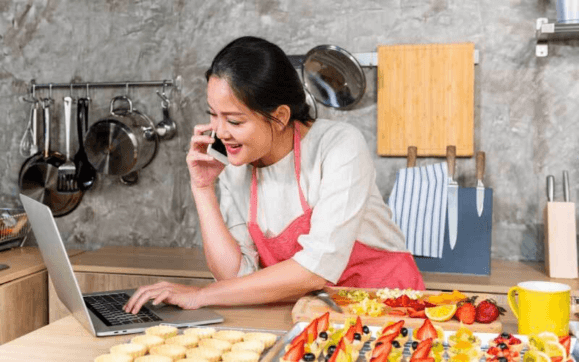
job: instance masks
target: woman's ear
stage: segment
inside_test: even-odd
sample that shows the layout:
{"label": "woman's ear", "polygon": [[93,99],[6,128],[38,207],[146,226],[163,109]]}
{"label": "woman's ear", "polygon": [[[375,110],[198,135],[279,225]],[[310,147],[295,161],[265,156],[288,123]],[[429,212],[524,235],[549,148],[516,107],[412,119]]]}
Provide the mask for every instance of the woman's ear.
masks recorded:
{"label": "woman's ear", "polygon": [[281,123],[275,122],[279,127],[280,125],[280,130],[282,130],[289,124],[291,115],[291,111],[288,105],[280,105],[272,114],[272,116],[279,120],[280,122]]}

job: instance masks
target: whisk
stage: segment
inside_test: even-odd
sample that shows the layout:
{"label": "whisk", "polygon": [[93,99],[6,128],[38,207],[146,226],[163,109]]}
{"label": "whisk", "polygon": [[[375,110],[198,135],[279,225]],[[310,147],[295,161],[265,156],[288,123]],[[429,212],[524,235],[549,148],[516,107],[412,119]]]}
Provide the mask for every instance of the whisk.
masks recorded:
{"label": "whisk", "polygon": [[34,101],[31,106],[30,111],[29,120],[24,134],[21,140],[20,145],[20,152],[21,156],[26,157],[32,156],[38,152],[38,147],[36,139],[37,131],[37,116],[38,102]]}

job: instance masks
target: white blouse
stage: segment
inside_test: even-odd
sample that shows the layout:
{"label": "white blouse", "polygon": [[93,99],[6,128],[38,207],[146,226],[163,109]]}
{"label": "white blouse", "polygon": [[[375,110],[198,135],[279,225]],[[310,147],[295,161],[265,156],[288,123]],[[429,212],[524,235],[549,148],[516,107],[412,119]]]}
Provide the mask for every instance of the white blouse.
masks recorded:
{"label": "white blouse", "polygon": [[[322,119],[317,119],[301,142],[301,167],[300,184],[307,202],[313,210],[310,233],[299,237],[298,242],[304,248],[291,258],[305,268],[333,283],[337,282],[347,265],[355,240],[372,247],[386,250],[407,252],[403,234],[392,219],[392,212],[384,201],[375,182],[376,174],[373,161],[365,139],[357,128],[347,123]],[[294,150],[275,164],[257,169],[258,187],[258,201],[257,222],[266,237],[276,236],[294,220],[303,214],[294,173]],[[228,165],[219,176],[220,208],[230,232],[240,245],[243,256],[238,276],[243,276],[259,269],[258,254],[248,230],[252,165],[234,166]]]}

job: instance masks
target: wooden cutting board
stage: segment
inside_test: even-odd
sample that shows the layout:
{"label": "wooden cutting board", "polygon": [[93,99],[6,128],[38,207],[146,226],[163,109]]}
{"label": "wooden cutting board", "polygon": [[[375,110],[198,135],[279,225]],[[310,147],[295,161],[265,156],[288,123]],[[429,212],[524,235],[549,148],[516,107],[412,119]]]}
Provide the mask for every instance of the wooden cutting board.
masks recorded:
{"label": "wooden cutting board", "polygon": [[[314,318],[330,311],[330,322],[340,324],[344,323],[345,319],[349,317],[356,317],[356,314],[352,314],[348,313],[348,307],[342,305],[341,307],[345,313],[343,314],[334,311],[322,301],[312,296],[306,296],[299,299],[294,306],[292,310],[292,318],[294,323],[302,321],[309,322]],[[405,320],[405,326],[413,329],[418,328],[424,323],[424,319],[388,315],[376,317],[366,316],[360,316],[363,324],[371,326],[381,326],[390,321],[396,322],[402,319]],[[501,316],[497,320],[489,324],[484,324],[475,322],[467,327],[474,332],[491,333],[501,333],[502,329]],[[446,322],[433,322],[434,325],[439,325],[445,330],[453,331],[459,329],[460,325],[459,321],[453,319]],[[491,297],[488,295],[479,295],[478,301]]]}
{"label": "wooden cutting board", "polygon": [[474,85],[474,43],[459,43],[457,44],[432,44],[378,46],[377,95],[377,154],[384,156],[407,156],[409,146],[417,146],[417,156],[445,157],[447,145],[456,145],[456,156],[461,157],[471,157],[473,153]]}

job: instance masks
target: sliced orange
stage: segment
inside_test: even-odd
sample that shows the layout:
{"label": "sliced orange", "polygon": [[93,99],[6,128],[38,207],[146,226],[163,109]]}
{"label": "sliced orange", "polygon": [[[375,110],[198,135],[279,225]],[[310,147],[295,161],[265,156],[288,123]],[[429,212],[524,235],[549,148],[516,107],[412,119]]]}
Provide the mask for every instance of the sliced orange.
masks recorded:
{"label": "sliced orange", "polygon": [[425,308],[425,314],[430,320],[440,322],[444,322],[450,320],[454,315],[457,309],[457,304],[446,304],[438,306],[435,307]]}

